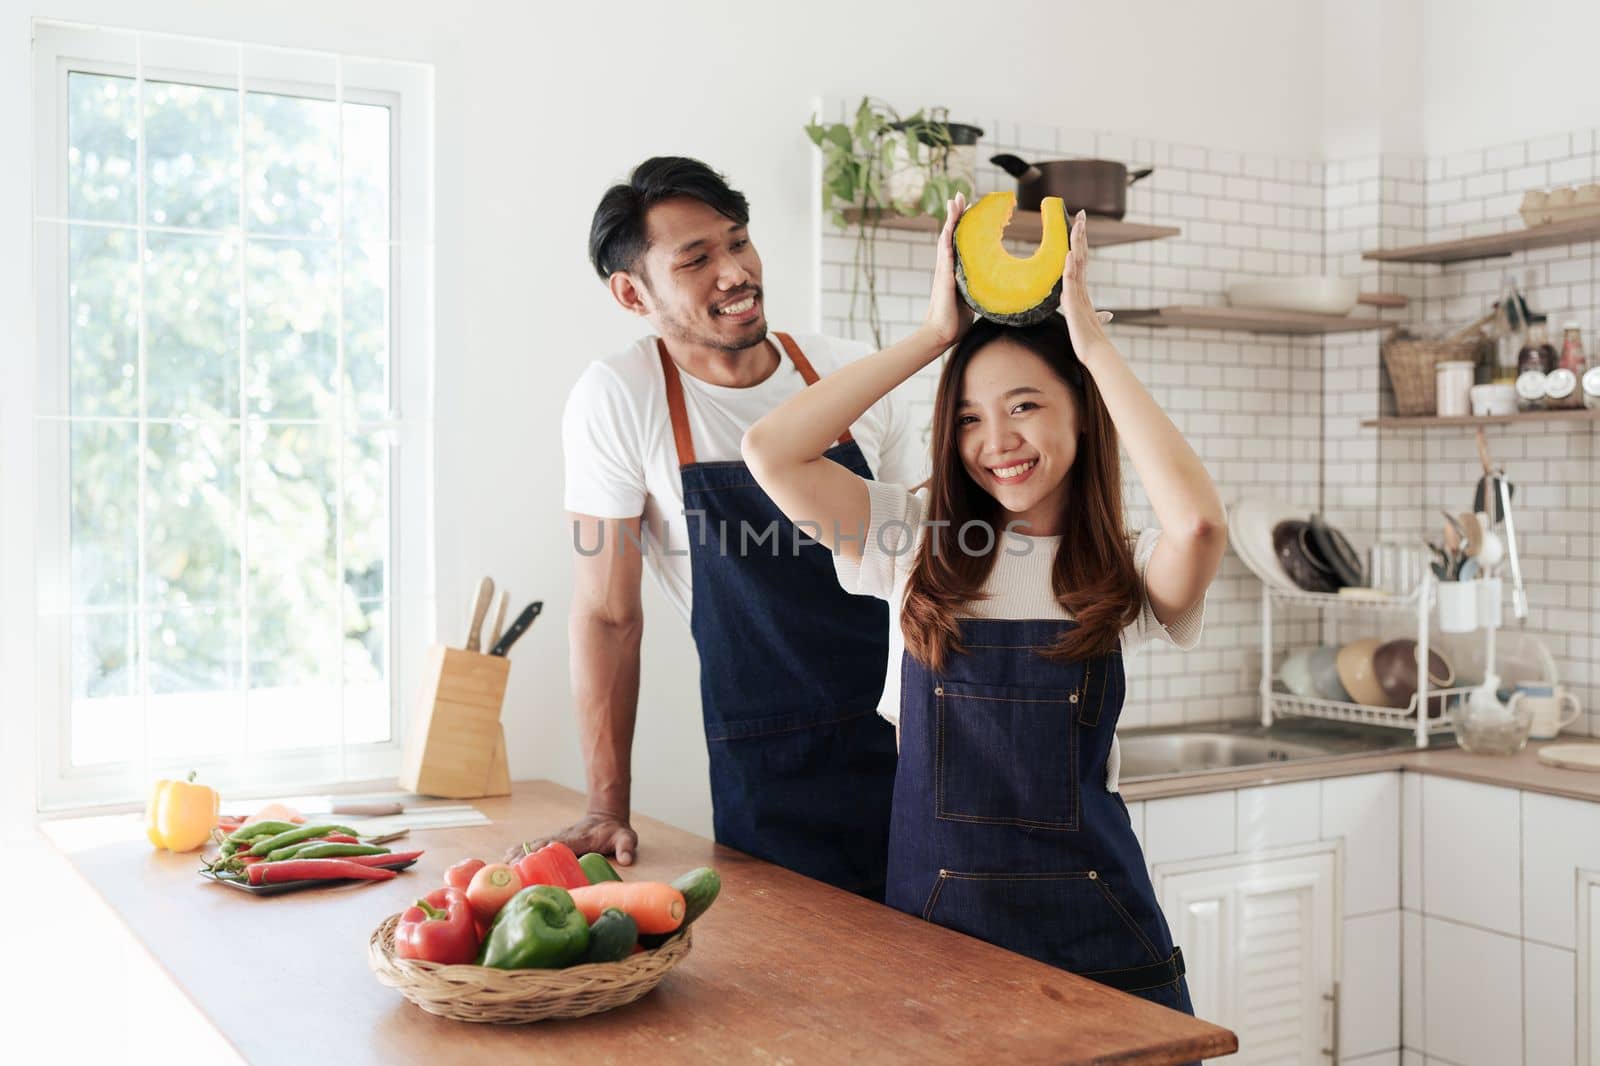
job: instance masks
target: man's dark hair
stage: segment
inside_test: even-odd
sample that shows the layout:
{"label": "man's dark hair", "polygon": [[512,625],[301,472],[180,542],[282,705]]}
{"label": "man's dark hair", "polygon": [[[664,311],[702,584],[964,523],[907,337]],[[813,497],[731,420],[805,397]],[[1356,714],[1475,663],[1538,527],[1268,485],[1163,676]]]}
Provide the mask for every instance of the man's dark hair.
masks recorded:
{"label": "man's dark hair", "polygon": [[742,226],[749,222],[748,202],[743,194],[731,188],[720,174],[698,160],[682,157],[651,157],[635,167],[627,183],[613,185],[602,197],[593,216],[589,241],[589,258],[602,281],[617,271],[635,271],[648,246],[645,216],[653,205],[668,199],[685,196],[698,200]]}

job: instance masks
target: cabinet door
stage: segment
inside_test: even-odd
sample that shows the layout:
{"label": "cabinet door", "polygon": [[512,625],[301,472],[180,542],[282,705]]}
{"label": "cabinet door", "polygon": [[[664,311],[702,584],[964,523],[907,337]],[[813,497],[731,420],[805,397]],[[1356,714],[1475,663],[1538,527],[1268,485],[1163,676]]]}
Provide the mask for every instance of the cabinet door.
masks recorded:
{"label": "cabinet door", "polygon": [[1587,1066],[1600,1066],[1600,871],[1579,869],[1578,873],[1577,919],[1578,923],[1576,1008],[1577,1014],[1578,1062]]}
{"label": "cabinet door", "polygon": [[1198,1016],[1235,1030],[1241,1043],[1236,1063],[1315,1063],[1332,1054],[1337,1021],[1334,1001],[1338,918],[1335,854],[1331,849],[1297,850],[1272,856],[1240,856],[1157,871],[1157,888],[1175,940],[1183,949],[1191,994]]}

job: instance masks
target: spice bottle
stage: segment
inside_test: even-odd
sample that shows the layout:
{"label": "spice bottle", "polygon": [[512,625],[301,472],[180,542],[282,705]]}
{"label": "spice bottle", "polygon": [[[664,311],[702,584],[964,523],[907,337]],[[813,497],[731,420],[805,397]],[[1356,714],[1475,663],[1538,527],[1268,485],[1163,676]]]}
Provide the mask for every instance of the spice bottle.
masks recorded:
{"label": "spice bottle", "polygon": [[1555,347],[1548,342],[1546,315],[1534,315],[1530,317],[1526,340],[1519,352],[1516,385],[1520,410],[1542,409],[1545,405],[1545,379],[1547,374],[1556,368],[1558,359]]}
{"label": "spice bottle", "polygon": [[1587,361],[1583,351],[1579,322],[1568,321],[1563,324],[1563,341],[1557,367],[1547,376],[1546,387],[1547,407],[1576,408],[1583,404],[1580,382],[1587,368]]}

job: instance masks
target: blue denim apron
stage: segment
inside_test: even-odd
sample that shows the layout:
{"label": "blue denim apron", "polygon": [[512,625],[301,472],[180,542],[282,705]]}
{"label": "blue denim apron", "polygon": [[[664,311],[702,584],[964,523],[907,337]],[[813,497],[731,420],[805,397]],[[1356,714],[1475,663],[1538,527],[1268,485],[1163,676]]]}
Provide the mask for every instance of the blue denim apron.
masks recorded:
{"label": "blue denim apron", "polygon": [[964,650],[935,675],[907,653],[902,660],[901,746],[891,831],[887,902],[896,908],[1192,1015],[1182,958],[1160,909],[1122,797],[1105,789],[1106,766],[1126,688],[1120,651],[1069,664],[1042,656],[1074,622],[963,619],[959,623]]}
{"label": "blue denim apron", "polygon": [[[885,601],[845,593],[837,581],[830,549],[798,532],[755,481],[743,461],[696,462],[677,367],[658,340],[688,519],[692,590],[691,627],[699,655],[703,713],[708,747],[716,841],[833,885],[882,900],[896,753],[893,727],[877,714],[887,662],[888,615]],[[824,455],[864,479],[873,477],[859,447],[848,433]],[[818,377],[791,337],[776,335],[808,386]]]}

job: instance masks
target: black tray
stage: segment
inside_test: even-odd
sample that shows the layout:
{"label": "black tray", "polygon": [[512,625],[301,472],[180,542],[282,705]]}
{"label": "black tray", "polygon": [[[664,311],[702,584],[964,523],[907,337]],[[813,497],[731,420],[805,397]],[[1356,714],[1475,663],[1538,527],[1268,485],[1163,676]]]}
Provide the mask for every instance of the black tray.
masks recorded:
{"label": "black tray", "polygon": [[[269,896],[316,887],[331,887],[370,883],[356,878],[335,880],[321,879],[308,879],[258,885],[250,885],[248,881],[222,876],[206,870],[200,870],[200,876],[250,894],[260,896]],[[386,864],[375,864],[379,869],[404,870],[418,861],[413,858]]]}

